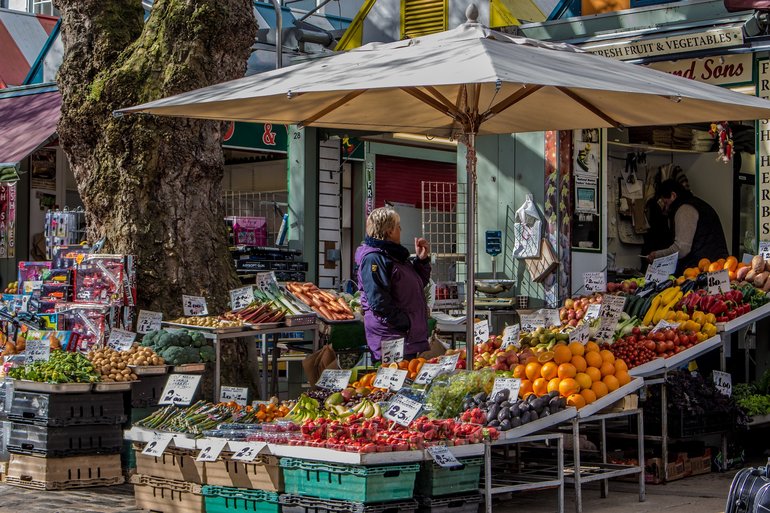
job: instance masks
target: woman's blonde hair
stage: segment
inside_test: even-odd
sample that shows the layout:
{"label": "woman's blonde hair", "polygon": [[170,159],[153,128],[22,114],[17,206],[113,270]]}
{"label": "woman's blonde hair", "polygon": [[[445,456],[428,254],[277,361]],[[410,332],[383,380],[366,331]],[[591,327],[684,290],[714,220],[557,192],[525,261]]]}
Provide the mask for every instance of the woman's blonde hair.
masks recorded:
{"label": "woman's blonde hair", "polygon": [[396,228],[400,221],[400,215],[392,208],[387,206],[379,208],[373,210],[369,215],[366,222],[366,232],[367,236],[383,240],[387,239],[387,234]]}

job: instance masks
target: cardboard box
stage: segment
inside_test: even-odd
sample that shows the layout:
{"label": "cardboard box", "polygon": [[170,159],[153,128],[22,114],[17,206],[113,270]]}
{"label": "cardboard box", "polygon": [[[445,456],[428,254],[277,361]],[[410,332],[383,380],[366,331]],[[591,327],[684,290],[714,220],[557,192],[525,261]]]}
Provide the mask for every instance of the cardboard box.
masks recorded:
{"label": "cardboard box", "polygon": [[631,394],[622,398],[611,405],[604,410],[610,412],[617,412],[638,409],[639,402],[639,398],[638,394]]}
{"label": "cardboard box", "polygon": [[159,457],[155,457],[141,454],[142,447],[135,447],[137,474],[163,479],[179,481],[196,484],[206,484],[205,463],[195,461],[196,456],[194,451],[174,449],[168,449]]}
{"label": "cardboard box", "polygon": [[46,458],[16,454],[11,454],[6,480],[8,484],[28,488],[47,490],[59,490],[88,487],[120,484],[124,482],[119,454],[109,455],[94,455],[59,458]]}
{"label": "cardboard box", "polygon": [[204,498],[201,494],[201,486],[181,481],[167,480],[137,474],[131,477],[131,482],[134,486],[135,501],[138,508],[156,512],[173,513],[202,513],[204,509]]}
{"label": "cardboard box", "polygon": [[690,459],[691,467],[691,475],[697,475],[706,474],[711,472],[711,458],[710,453],[706,455],[697,457]]}
{"label": "cardboard box", "polygon": [[274,456],[260,456],[252,462],[233,461],[229,459],[231,454],[224,453],[219,461],[205,463],[205,474],[206,484],[210,485],[261,490],[276,492],[284,492],[283,475],[279,463],[279,459]]}

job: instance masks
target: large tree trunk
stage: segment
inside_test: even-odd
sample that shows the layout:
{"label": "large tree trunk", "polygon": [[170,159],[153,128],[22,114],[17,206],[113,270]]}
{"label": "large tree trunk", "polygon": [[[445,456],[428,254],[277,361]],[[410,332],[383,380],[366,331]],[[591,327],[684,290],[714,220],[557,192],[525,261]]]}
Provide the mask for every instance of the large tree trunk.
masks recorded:
{"label": "large tree trunk", "polygon": [[[238,284],[227,246],[220,193],[224,166],[221,144],[221,123],[148,116],[113,117],[114,110],[243,76],[257,29],[251,0],[156,0],[150,18],[144,23],[141,0],[54,0],[62,15],[62,36],[66,54],[57,79],[64,100],[58,134],[75,176],[88,217],[89,239],[106,238],[106,250],[138,257],[138,289],[140,307],[164,312],[167,317],[181,314],[181,294],[207,296],[210,311],[220,311],[227,306],[227,291]],[[245,348],[241,347],[235,361],[245,358]]]}

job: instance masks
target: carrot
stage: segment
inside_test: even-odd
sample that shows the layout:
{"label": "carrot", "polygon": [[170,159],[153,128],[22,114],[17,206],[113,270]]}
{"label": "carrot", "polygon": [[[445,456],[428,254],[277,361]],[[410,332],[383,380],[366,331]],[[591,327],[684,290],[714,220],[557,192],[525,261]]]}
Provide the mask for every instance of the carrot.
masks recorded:
{"label": "carrot", "polygon": [[324,306],[319,306],[319,309],[321,313],[321,315],[330,320],[335,320],[332,313]]}

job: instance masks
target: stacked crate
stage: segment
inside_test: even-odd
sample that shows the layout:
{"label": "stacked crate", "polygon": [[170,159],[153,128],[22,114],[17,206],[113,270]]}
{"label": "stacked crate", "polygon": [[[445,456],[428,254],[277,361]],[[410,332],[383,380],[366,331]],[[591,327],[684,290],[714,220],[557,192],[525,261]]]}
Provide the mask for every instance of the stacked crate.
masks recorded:
{"label": "stacked crate", "polygon": [[177,448],[167,448],[162,455],[157,457],[141,454],[144,444],[134,444],[137,473],[130,479],[134,486],[135,499],[138,507],[152,511],[167,513],[199,513],[204,511],[203,497],[201,491],[205,476],[204,463],[195,461],[197,451]]}
{"label": "stacked crate", "polygon": [[10,456],[7,478],[8,484],[30,488],[52,490],[119,484],[124,481],[121,468],[120,453],[122,446],[122,425],[126,419],[122,394],[93,392],[73,394],[23,391],[15,390],[8,415],[11,425],[7,446]]}
{"label": "stacked crate", "polygon": [[483,457],[459,458],[460,466],[446,467],[440,466],[433,461],[422,462],[417,476],[415,488],[419,505],[418,513],[477,513],[481,499],[479,487],[481,471],[484,461]]}
{"label": "stacked crate", "polygon": [[282,510],[279,503],[279,494],[285,488],[278,457],[268,455],[259,455],[251,462],[232,460],[233,452],[222,452],[216,462],[205,462],[205,481],[207,485],[203,487],[206,513],[237,513],[241,512],[278,513]]}

